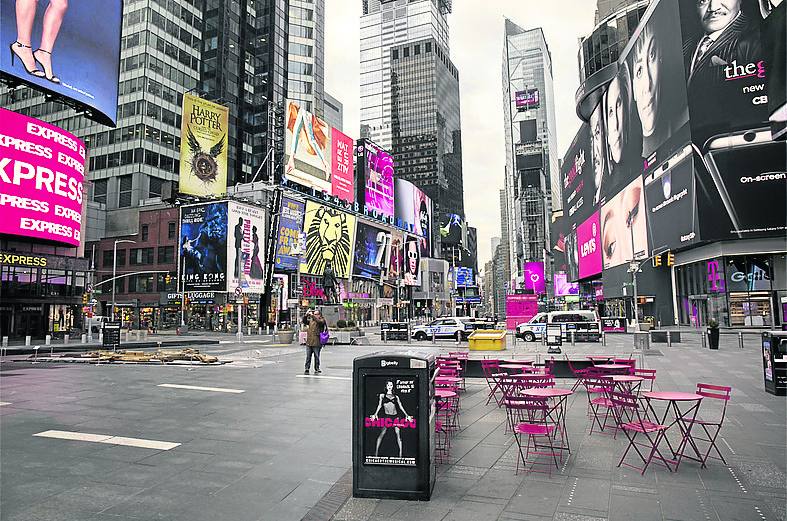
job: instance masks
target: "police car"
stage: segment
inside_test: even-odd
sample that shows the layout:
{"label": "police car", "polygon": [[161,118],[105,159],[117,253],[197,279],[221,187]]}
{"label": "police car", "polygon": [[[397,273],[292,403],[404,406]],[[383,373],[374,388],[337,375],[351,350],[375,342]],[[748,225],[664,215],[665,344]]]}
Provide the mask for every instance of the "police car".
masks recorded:
{"label": "police car", "polygon": [[455,317],[447,317],[434,320],[428,324],[414,327],[412,331],[412,337],[417,340],[426,340],[432,338],[433,334],[435,338],[458,338],[462,340],[466,339],[474,330],[473,325]]}
{"label": "police car", "polygon": [[516,337],[528,341],[533,341],[540,338],[545,334],[547,323],[560,323],[564,340],[569,340],[572,331],[577,341],[599,341],[601,328],[594,312],[586,310],[576,310],[574,311],[557,311],[546,313],[538,313],[527,322],[517,325],[516,330]]}

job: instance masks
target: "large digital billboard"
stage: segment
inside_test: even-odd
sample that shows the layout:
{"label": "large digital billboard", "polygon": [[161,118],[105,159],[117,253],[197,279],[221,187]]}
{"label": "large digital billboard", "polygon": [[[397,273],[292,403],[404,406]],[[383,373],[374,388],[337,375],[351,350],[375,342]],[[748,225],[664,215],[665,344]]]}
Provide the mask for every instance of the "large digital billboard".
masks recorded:
{"label": "large digital billboard", "polygon": [[231,226],[227,254],[228,278],[227,292],[235,292],[238,287],[244,292],[259,294],[264,292],[265,281],[264,276],[265,244],[266,232],[265,211],[262,207],[240,204],[230,200],[228,204],[228,226]]}
{"label": "large digital billboard", "polygon": [[325,206],[312,201],[307,201],[304,222],[304,231],[306,235],[306,253],[301,258],[301,272],[310,275],[322,276],[327,264],[331,264],[335,275],[339,278],[349,278],[352,267],[356,220],[355,216],[331,207]]}
{"label": "large digital billboard", "polygon": [[579,295],[579,284],[577,283],[568,282],[566,273],[560,272],[556,272],[554,275],[554,292],[555,296],[562,296]]}
{"label": "large digital billboard", "polygon": [[83,189],[85,169],[85,147],[83,142],[75,136],[50,124],[0,108],[0,119],[2,123],[0,130],[0,208],[3,212],[0,221],[0,233],[46,240],[77,247],[81,242]]}
{"label": "large digital billboard", "polygon": [[403,278],[405,285],[412,286],[420,286],[420,258],[421,260],[419,241],[418,237],[405,235],[403,274]]}
{"label": "large digital billboard", "polygon": [[602,273],[602,256],[601,235],[600,216],[599,212],[595,212],[587,220],[577,226],[576,235],[576,240],[578,277],[581,279]]}
{"label": "large digital billboard", "polygon": [[379,280],[388,265],[390,252],[391,234],[388,232],[360,221],[356,225],[355,248],[355,257],[353,267],[353,274],[357,276]]}
{"label": "large digital billboard", "polygon": [[540,98],[538,89],[530,89],[523,91],[519,91],[515,93],[515,105],[518,110],[524,110],[538,107],[540,103]]}
{"label": "large digital billboard", "polygon": [[299,257],[291,254],[297,244],[299,239],[299,235],[302,231],[305,211],[305,203],[283,196],[281,204],[281,212],[279,218],[279,228],[277,238],[277,244],[274,265],[276,269],[288,271],[294,271],[298,269]]}
{"label": "large digital billboard", "polygon": [[119,0],[93,0],[40,2],[28,0],[0,0],[0,40],[11,49],[0,54],[0,72],[39,90],[67,98],[86,110],[86,116],[106,125],[115,126],[117,111],[122,8],[123,2]]}
{"label": "large digital billboard", "polygon": [[473,272],[472,268],[464,267],[455,267],[454,270],[454,278],[456,287],[464,287],[475,286]]}
{"label": "large digital billboard", "polygon": [[441,240],[442,244],[449,245],[461,245],[463,237],[463,224],[461,216],[454,214],[447,214],[445,220],[442,224],[440,230]]}
{"label": "large digital billboard", "polygon": [[391,154],[367,139],[357,141],[356,148],[356,164],[358,185],[357,198],[363,212],[377,218],[381,218],[385,220],[393,220],[395,211],[394,198],[394,163]]}
{"label": "large digital billboard", "polygon": [[598,202],[598,196],[595,183],[595,171],[591,158],[590,135],[590,127],[586,124],[582,124],[564,157],[561,166],[560,174],[563,205],[563,215],[569,222],[575,224],[586,219]]}
{"label": "large digital billboard", "polygon": [[184,94],[183,99],[181,134],[179,189],[181,193],[199,196],[220,196],[226,193],[227,182],[228,134],[229,108],[190,94]]}
{"label": "large digital billboard", "polygon": [[639,176],[620,192],[613,197],[602,207],[600,217],[602,233],[601,245],[602,249],[603,268],[607,269],[648,256],[648,248],[643,179]]}
{"label": "large digital billboard", "polygon": [[286,104],[285,149],[285,178],[289,181],[323,192],[349,202],[354,202],[353,140],[301,106],[296,101],[288,100]]}
{"label": "large digital billboard", "polygon": [[184,291],[227,291],[227,260],[228,202],[215,202],[181,207],[180,245],[181,267]]}
{"label": "large digital billboard", "polygon": [[524,289],[533,291],[536,294],[544,294],[546,291],[545,275],[543,262],[525,262],[523,270],[524,278]]}
{"label": "large digital billboard", "polygon": [[432,201],[425,193],[409,181],[396,178],[395,183],[395,225],[409,233],[420,237],[421,253],[422,257],[431,257]]}
{"label": "large digital billboard", "polygon": [[402,277],[402,273],[404,261],[404,233],[397,231],[393,231],[391,237],[391,244],[388,268],[388,279],[395,281]]}

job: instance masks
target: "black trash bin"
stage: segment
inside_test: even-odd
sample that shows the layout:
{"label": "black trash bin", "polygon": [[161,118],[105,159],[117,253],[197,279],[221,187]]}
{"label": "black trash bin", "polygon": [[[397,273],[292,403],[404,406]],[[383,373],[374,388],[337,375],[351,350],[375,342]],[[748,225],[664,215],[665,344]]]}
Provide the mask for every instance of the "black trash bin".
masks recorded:
{"label": "black trash bin", "polygon": [[762,333],[762,347],[763,369],[764,384],[766,392],[776,395],[783,396],[787,395],[787,331],[767,331]]}
{"label": "black trash bin", "polygon": [[435,369],[434,353],[420,351],[380,352],[355,358],[353,366],[353,430],[352,438],[353,472],[353,497],[392,499],[429,500],[435,483],[434,436],[435,425],[433,376]]}

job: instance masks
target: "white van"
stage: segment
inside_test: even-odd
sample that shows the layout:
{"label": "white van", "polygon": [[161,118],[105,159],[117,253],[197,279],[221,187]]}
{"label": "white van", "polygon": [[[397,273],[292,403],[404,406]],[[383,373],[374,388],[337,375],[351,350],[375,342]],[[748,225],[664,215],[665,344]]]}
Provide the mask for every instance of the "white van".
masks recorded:
{"label": "white van", "polygon": [[574,311],[559,311],[538,313],[527,322],[517,325],[515,336],[529,342],[540,338],[545,332],[547,323],[560,323],[564,340],[570,340],[570,332],[573,331],[577,341],[599,341],[601,328],[594,312],[587,310],[578,310]]}
{"label": "white van", "polygon": [[110,321],[110,318],[105,316],[94,316],[92,317],[85,318],[85,322],[86,326],[90,332],[95,333],[99,333],[105,323]]}

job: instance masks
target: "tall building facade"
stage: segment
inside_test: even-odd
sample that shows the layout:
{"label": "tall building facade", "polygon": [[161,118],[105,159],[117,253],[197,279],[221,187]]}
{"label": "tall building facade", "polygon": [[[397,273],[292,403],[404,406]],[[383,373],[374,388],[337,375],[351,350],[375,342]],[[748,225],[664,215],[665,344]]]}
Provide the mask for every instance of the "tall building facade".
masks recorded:
{"label": "tall building facade", "polygon": [[[229,125],[228,184],[248,182],[264,172],[258,172],[264,161],[268,168],[267,174],[273,174],[274,165],[282,165],[284,137],[282,129],[284,113],[284,102],[287,96],[288,38],[288,0],[204,0],[204,40],[199,91],[207,98],[229,106]],[[298,7],[299,19],[307,18],[306,9]]]}
{"label": "tall building facade", "polygon": [[338,100],[325,91],[324,108],[324,113],[323,118],[329,126],[343,131],[343,104]]}
{"label": "tall building facade", "polygon": [[288,67],[288,96],[312,113],[324,118],[324,102],[325,98],[324,85],[325,37],[325,0],[289,0],[289,35],[287,55]]}
{"label": "tall building facade", "polygon": [[511,218],[508,231],[508,239],[512,282],[522,275],[523,261],[544,261],[544,252],[549,246],[549,224],[551,213],[561,209],[561,195],[558,164],[551,55],[541,28],[525,30],[507,18],[504,22],[504,43],[502,77],[506,155],[506,203]]}
{"label": "tall building facade", "polygon": [[433,38],[427,38],[390,47],[391,129],[391,148],[393,152],[397,176],[410,181],[423,190],[433,200],[435,222],[446,222],[447,214],[456,214],[464,217],[463,185],[461,149],[460,109],[458,72],[448,55],[448,50]]}
{"label": "tall building facade", "polygon": [[390,50],[392,46],[432,38],[448,53],[449,45],[447,15],[451,10],[451,0],[363,0],[360,24],[360,104],[361,137],[369,138],[382,147],[390,151],[392,142],[391,111],[391,99]]}

